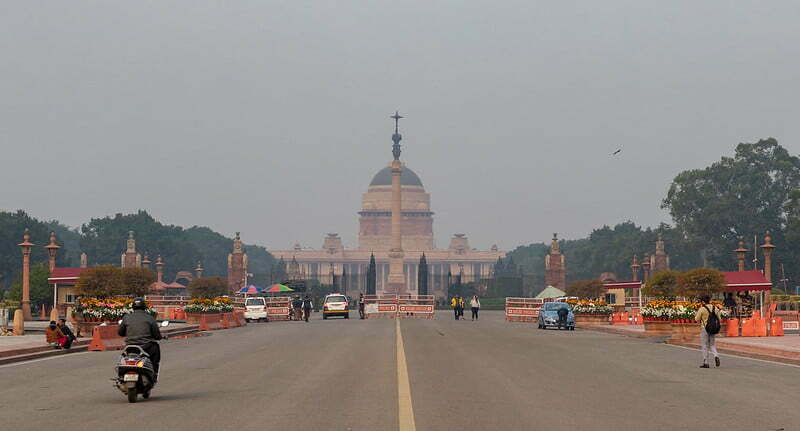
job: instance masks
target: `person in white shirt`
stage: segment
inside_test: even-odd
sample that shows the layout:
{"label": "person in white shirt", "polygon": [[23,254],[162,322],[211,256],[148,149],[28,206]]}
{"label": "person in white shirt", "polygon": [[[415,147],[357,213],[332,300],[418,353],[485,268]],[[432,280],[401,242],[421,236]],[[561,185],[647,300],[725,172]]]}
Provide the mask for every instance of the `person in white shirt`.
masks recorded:
{"label": "person in white shirt", "polygon": [[478,314],[480,307],[480,303],[479,299],[477,295],[474,295],[471,300],[470,303],[472,314],[472,320],[478,320]]}

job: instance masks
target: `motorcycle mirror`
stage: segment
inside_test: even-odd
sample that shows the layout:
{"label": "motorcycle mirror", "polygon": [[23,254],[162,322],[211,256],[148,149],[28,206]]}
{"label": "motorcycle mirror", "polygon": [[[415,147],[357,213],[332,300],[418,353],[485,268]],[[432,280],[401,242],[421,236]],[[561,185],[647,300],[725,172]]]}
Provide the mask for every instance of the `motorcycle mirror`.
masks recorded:
{"label": "motorcycle mirror", "polygon": [[166,327],[171,323],[167,320],[163,320],[165,321],[162,321],[160,326],[162,327]]}

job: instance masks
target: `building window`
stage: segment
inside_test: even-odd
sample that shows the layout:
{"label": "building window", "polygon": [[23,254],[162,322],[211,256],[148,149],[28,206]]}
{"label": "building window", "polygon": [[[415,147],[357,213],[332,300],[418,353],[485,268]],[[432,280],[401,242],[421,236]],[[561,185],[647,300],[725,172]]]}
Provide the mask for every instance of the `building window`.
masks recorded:
{"label": "building window", "polygon": [[65,302],[68,303],[75,303],[76,299],[76,295],[70,294],[66,294],[65,297]]}
{"label": "building window", "polygon": [[612,293],[607,293],[605,296],[606,302],[609,304],[616,304],[616,294]]}

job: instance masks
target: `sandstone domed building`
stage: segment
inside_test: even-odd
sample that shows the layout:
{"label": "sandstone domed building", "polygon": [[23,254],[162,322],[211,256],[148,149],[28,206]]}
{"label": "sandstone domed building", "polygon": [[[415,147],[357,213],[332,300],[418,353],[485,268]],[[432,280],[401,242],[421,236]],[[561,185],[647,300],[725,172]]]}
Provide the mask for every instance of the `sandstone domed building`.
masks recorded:
{"label": "sandstone domed building", "polygon": [[[270,250],[271,255],[288,261],[294,259],[300,266],[300,271],[306,278],[319,280],[324,283],[333,283],[334,277],[338,280],[342,277],[348,295],[355,296],[359,292],[365,292],[367,270],[371,254],[374,253],[377,265],[377,293],[387,293],[390,255],[392,244],[392,164],[379,170],[373,177],[366,191],[362,196],[362,207],[359,213],[358,248],[345,248],[338,234],[330,233],[324,238],[321,249],[312,250],[304,249],[297,245],[292,250]],[[455,234],[446,249],[436,248],[434,234],[430,194],[426,192],[422,181],[414,170],[399,162],[399,149],[394,161],[401,166],[400,185],[400,233],[402,245],[401,252],[405,282],[405,293],[417,294],[417,277],[420,257],[425,254],[429,270],[429,293],[441,297],[447,296],[448,273],[452,278],[462,275],[462,281],[477,280],[490,277],[495,262],[506,255],[494,246],[489,250],[480,251],[471,248],[467,237],[463,234]],[[396,147],[400,139],[399,134],[395,130]]]}

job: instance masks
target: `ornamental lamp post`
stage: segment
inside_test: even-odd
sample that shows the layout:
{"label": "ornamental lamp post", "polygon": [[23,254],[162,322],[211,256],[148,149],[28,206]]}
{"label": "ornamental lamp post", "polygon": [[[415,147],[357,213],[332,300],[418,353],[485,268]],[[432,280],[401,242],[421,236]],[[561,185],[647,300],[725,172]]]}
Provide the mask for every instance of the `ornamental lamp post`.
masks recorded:
{"label": "ornamental lamp post", "polygon": [[31,243],[29,229],[26,228],[23,237],[23,242],[17,245],[21,247],[23,258],[22,290],[22,303],[23,319],[28,321],[32,320],[32,317],[30,303],[30,261],[31,249],[35,244]]}

